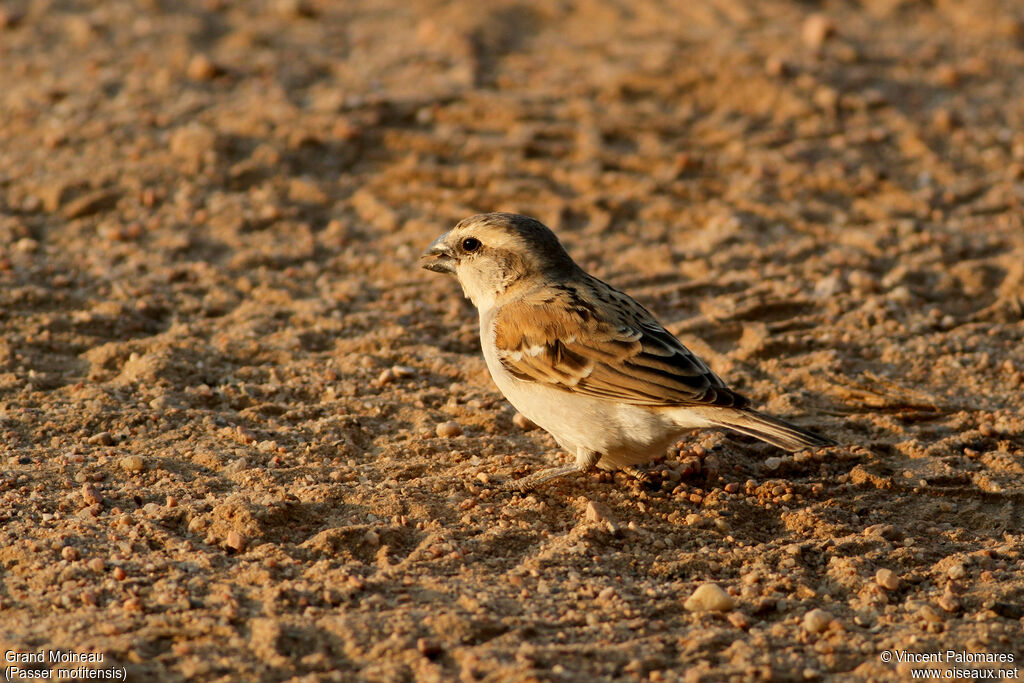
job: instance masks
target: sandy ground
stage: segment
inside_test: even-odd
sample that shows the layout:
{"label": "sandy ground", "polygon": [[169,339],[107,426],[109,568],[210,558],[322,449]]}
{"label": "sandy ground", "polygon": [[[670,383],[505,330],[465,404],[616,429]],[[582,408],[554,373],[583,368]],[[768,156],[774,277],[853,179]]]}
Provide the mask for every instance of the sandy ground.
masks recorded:
{"label": "sandy ground", "polygon": [[[503,2],[269,0],[265,2],[13,0],[0,10],[0,649],[103,654],[99,669],[125,671],[130,681],[330,680],[908,680],[909,664],[883,661],[885,653],[961,651],[1013,657],[1012,671],[1024,658],[1024,398],[1024,7],[1021,3],[890,0],[818,4],[778,0]],[[565,460],[548,435],[522,429],[490,381],[478,349],[475,314],[453,281],[415,267],[421,249],[458,219],[487,209],[531,213],[554,227],[581,265],[637,297],[724,377],[763,408],[835,437],[844,448],[795,456],[716,432],[695,433],[649,469],[653,486],[619,475],[574,476],[517,496],[493,484]],[[706,581],[719,585],[718,610],[687,610],[687,598]],[[436,425],[452,421],[462,434],[439,438]]]}

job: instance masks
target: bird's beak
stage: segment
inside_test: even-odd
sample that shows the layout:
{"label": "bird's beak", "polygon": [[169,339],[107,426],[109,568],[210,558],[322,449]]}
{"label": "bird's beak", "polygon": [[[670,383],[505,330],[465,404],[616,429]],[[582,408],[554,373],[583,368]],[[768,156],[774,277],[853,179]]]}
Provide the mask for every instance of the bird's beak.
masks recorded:
{"label": "bird's beak", "polygon": [[435,239],[420,258],[421,266],[428,270],[441,273],[452,273],[455,271],[456,261],[455,257],[450,248],[445,241],[447,233]]}

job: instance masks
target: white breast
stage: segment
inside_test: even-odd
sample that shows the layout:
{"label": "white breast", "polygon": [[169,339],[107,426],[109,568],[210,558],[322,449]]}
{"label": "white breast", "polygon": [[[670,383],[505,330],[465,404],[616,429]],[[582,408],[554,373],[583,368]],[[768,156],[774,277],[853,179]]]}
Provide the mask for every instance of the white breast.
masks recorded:
{"label": "white breast", "polygon": [[498,359],[495,341],[495,310],[480,311],[481,345],[489,372],[500,391],[518,411],[551,434],[562,447],[574,456],[578,446],[603,454],[598,466],[611,469],[632,464],[639,464],[664,453],[682,431],[707,424],[695,416],[694,424],[686,424],[687,419],[680,420],[679,412],[647,408],[568,392],[538,383],[519,380],[510,374]]}

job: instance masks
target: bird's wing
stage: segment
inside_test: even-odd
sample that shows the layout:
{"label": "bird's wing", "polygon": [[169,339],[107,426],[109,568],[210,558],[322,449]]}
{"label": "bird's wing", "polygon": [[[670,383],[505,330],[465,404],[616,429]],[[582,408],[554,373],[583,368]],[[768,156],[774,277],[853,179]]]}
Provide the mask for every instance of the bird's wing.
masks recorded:
{"label": "bird's wing", "polygon": [[494,320],[498,360],[518,380],[535,382],[565,391],[634,404],[650,406],[709,405],[741,408],[748,404],[748,399],[727,388],[725,384],[707,365],[660,325],[651,314],[628,296],[596,281],[547,287],[504,305]]}

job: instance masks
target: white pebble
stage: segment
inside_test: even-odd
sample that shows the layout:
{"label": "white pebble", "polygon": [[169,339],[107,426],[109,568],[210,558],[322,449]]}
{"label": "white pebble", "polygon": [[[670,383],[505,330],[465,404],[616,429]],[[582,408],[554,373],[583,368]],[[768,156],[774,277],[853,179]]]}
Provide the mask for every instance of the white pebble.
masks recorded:
{"label": "white pebble", "polygon": [[463,434],[463,431],[460,425],[454,421],[449,421],[447,422],[439,423],[436,428],[436,433],[439,438],[451,438],[459,436]]}
{"label": "white pebble", "polygon": [[699,586],[694,592],[684,603],[684,608],[690,612],[709,611],[718,611],[723,612],[733,610],[736,604],[734,598],[715,583],[706,583]]}
{"label": "white pebble", "polygon": [[818,634],[828,629],[832,619],[832,615],[823,609],[813,609],[805,614],[803,621],[803,626],[806,631],[813,634]]}

